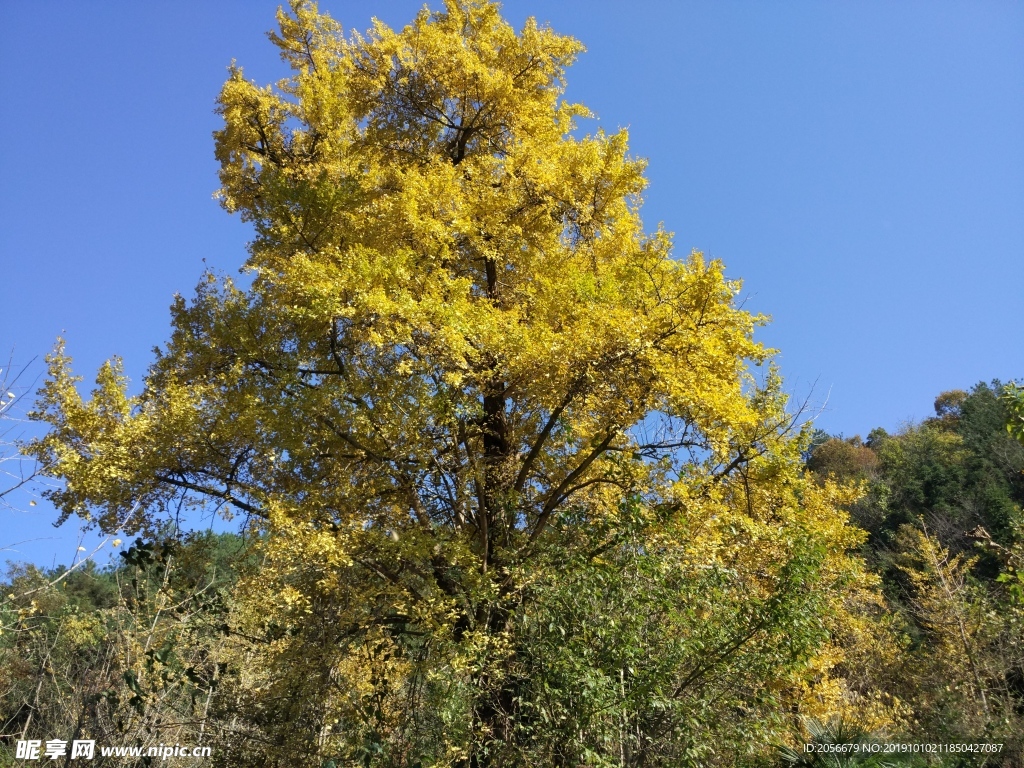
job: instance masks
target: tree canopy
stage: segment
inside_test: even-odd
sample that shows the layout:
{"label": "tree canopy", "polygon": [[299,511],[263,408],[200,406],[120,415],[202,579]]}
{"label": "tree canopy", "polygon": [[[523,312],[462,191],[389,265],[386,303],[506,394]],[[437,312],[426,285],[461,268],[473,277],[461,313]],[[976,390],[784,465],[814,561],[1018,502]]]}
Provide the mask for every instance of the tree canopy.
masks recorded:
{"label": "tree canopy", "polygon": [[839,675],[855,607],[875,604],[872,580],[847,552],[863,540],[840,509],[852,492],[802,480],[801,439],[756,327],[765,320],[744,310],[722,264],[695,253],[677,258],[665,230],[646,231],[640,217],[645,162],[630,155],[626,131],[582,133],[587,108],[562,100],[565,73],[583,46],[531,20],[516,33],[491,2],[451,0],[397,32],[378,22],[366,35],[348,35],[311,3],[295,1],[271,37],[291,73],[274,86],[259,86],[234,65],[217,102],[225,126],[215,134],[223,207],[253,223],[248,289],[211,274],[172,307],[173,330],[137,394],[131,394],[116,360],[102,368],[91,398],[81,398],[63,345],[54,352],[36,414],[52,428],[31,450],[64,483],[48,495],[65,516],[78,515],[106,531],[153,532],[184,504],[244,514],[264,566],[240,580],[225,625],[223,703],[235,712],[233,759],[264,764],[428,765],[729,764],[787,726],[788,710],[826,716],[850,710],[886,723],[894,707],[869,688],[854,691]]}

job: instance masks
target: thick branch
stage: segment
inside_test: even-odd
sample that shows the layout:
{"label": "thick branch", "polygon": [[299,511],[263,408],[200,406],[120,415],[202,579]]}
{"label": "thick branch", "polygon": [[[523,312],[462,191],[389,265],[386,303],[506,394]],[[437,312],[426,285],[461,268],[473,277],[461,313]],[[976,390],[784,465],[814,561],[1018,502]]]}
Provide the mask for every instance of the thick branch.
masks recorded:
{"label": "thick branch", "polygon": [[173,486],[197,492],[215,498],[221,499],[244,511],[262,517],[262,511],[258,508],[233,496],[228,490],[207,487],[184,480],[178,479],[171,476],[158,474],[155,479]]}
{"label": "thick branch", "polygon": [[560,404],[554,409],[527,456],[514,483],[514,489],[517,493],[522,491],[530,471],[551,432],[561,415],[575,397],[577,387],[573,386],[568,391]]}
{"label": "thick branch", "polygon": [[545,529],[553,512],[566,497],[566,492],[579,477],[591,466],[593,462],[605,452],[616,435],[616,431],[610,431],[603,441],[571,472],[565,477],[558,487],[549,493],[548,500],[542,510],[535,528],[530,538],[531,543],[535,541]]}

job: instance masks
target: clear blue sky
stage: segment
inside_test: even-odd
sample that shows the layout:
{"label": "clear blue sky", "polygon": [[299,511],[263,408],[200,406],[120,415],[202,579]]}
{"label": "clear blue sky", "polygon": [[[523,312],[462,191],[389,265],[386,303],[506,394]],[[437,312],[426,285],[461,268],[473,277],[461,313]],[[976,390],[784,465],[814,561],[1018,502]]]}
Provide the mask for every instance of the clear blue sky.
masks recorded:
{"label": "clear blue sky", "polygon": [[[927,417],[936,394],[983,380],[1024,376],[1024,4],[1005,2],[516,2],[505,3],[506,14],[517,27],[530,14],[583,41],[589,50],[569,72],[569,99],[586,102],[606,128],[629,126],[634,152],[650,160],[644,221],[673,230],[678,254],[697,248],[726,262],[730,276],[743,278],[750,308],[775,318],[760,338],[781,351],[778,359],[792,392],[828,405],[817,420],[822,429],[849,435]],[[244,259],[248,230],[210,198],[217,184],[211,132],[219,125],[212,106],[232,57],[262,83],[285,74],[264,33],[273,25],[275,2],[6,2],[0,31],[0,353],[13,347],[18,361],[45,354],[62,332],[80,372],[89,377],[109,355],[120,354],[136,382],[168,332],[168,306],[174,292],[190,293],[205,264],[233,273]],[[66,563],[74,551],[74,526],[54,532],[52,510],[43,503],[27,512],[0,511],[0,546],[43,536],[5,556]],[[320,3],[347,28],[366,29],[373,14],[395,27],[411,20],[420,2],[337,2]]]}

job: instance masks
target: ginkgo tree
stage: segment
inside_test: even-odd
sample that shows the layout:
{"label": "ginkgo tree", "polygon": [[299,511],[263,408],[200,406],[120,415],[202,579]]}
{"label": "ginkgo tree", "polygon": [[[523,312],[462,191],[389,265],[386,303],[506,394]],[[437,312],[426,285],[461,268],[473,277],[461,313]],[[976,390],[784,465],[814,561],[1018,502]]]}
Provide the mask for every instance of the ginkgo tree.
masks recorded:
{"label": "ginkgo tree", "polygon": [[133,397],[116,361],[101,369],[92,398],[82,399],[62,345],[53,355],[36,414],[52,428],[32,449],[64,484],[49,495],[65,516],[76,514],[107,530],[149,531],[180,504],[210,505],[246,515],[263,555],[262,567],[238,588],[218,706],[233,714],[224,752],[252,764],[453,765],[703,764],[761,748],[784,722],[782,702],[814,701],[826,714],[850,697],[830,674],[843,653],[828,641],[870,582],[846,551],[860,540],[840,510],[844,491],[805,486],[799,471],[799,441],[770,354],[753,336],[762,319],[737,305],[740,286],[698,253],[675,258],[667,232],[645,230],[640,217],[645,162],[629,154],[626,131],[581,133],[587,108],[563,101],[564,74],[583,46],[531,20],[517,33],[488,1],[448,0],[442,12],[423,11],[401,32],[377,22],[367,34],[346,36],[334,20],[297,0],[271,36],[291,75],[263,88],[233,66],[217,102],[225,125],[215,134],[223,206],[255,226],[247,269],[251,288],[206,274],[192,299],[175,299],[172,335]]}

